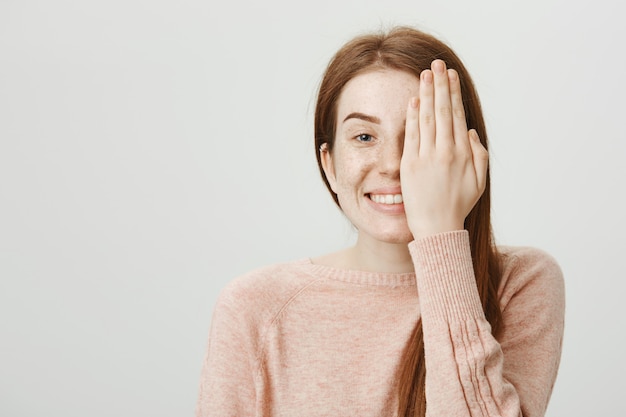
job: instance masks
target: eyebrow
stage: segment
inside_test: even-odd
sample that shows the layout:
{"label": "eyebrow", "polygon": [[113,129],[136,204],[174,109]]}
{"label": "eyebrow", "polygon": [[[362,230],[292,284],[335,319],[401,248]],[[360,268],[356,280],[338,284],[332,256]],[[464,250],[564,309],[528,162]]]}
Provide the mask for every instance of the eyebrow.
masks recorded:
{"label": "eyebrow", "polygon": [[343,121],[343,123],[352,118],[363,120],[371,123],[380,124],[381,122],[379,118],[378,117],[365,114],[357,112],[353,112],[348,115]]}

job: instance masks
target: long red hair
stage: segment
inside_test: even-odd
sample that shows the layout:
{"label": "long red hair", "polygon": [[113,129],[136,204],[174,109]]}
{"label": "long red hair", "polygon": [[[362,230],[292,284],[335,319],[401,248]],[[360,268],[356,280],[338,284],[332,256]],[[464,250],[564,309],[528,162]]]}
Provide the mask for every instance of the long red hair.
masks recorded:
{"label": "long red hair", "polygon": [[[461,61],[451,48],[431,35],[409,27],[397,27],[386,33],[362,35],[348,42],[337,52],[330,62],[323,77],[318,93],[314,123],[315,147],[320,173],[335,202],[339,206],[337,195],[333,192],[322,168],[320,147],[325,143],[329,152],[333,151],[336,123],[336,110],[338,99],[346,83],[359,74],[376,69],[385,68],[406,71],[418,77],[422,70],[429,68],[433,59],[442,59],[448,67],[456,70],[459,75],[468,128],[476,129],[482,143],[487,148],[487,134],[478,95],[468,72]],[[498,252],[493,241],[490,217],[490,184],[488,171],[485,191],[465,220],[465,228],[469,233],[474,270],[480,297],[486,317],[490,323],[494,334],[498,332],[501,321],[501,312],[497,296],[497,290],[501,275]],[[398,379],[398,389],[399,401],[398,416],[424,417],[426,408],[424,346],[421,322],[417,321],[414,331],[405,350]]]}

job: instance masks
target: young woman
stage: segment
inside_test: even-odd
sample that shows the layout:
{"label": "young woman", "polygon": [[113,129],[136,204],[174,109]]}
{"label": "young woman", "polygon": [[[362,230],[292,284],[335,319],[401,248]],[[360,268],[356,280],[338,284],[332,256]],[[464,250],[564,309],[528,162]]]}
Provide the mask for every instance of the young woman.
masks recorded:
{"label": "young woman", "polygon": [[315,118],[315,147],[320,171],[333,198],[358,231],[356,246],[325,256],[266,267],[234,280],[220,295],[214,313],[197,408],[197,416],[511,416],[542,416],[546,409],[559,364],[564,319],[564,293],[562,273],[553,259],[541,250],[524,247],[495,247],[491,233],[487,137],[479,100],[467,70],[449,47],[431,36],[411,28],[397,28],[387,33],[362,36],[347,43],[331,60],[319,90]]}

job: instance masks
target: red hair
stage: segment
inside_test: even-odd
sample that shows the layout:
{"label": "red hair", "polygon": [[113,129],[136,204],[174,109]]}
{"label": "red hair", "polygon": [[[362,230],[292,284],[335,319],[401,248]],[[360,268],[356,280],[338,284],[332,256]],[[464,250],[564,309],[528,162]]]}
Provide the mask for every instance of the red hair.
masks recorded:
{"label": "red hair", "polygon": [[[384,68],[405,71],[418,77],[423,70],[429,68],[433,59],[442,59],[448,67],[456,70],[459,75],[468,128],[476,129],[482,143],[487,148],[487,134],[478,95],[468,72],[459,58],[447,45],[430,35],[412,28],[398,27],[386,33],[364,35],[351,40],[340,49],[331,60],[323,77],[318,93],[314,123],[315,147],[320,173],[335,202],[339,206],[337,195],[332,190],[322,167],[320,147],[325,144],[332,153],[335,138],[337,102],[346,83],[358,75],[371,70]],[[500,329],[501,312],[497,296],[497,290],[501,275],[498,253],[493,241],[490,217],[490,187],[488,171],[485,191],[465,220],[465,228],[469,233],[474,270],[480,298],[487,319],[490,323],[494,334]],[[421,322],[418,321],[405,351],[398,380],[399,416],[424,417],[426,408],[424,347]]]}

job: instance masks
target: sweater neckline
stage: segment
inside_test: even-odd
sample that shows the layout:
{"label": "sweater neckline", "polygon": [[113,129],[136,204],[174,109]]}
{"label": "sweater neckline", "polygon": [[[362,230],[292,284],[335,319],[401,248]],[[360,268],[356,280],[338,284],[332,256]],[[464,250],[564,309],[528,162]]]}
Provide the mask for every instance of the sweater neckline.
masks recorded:
{"label": "sweater neckline", "polygon": [[301,261],[312,274],[328,279],[350,283],[363,285],[386,286],[392,287],[405,286],[416,286],[416,276],[414,272],[395,273],[387,272],[377,272],[346,269],[326,265],[314,264],[311,258],[306,258]]}

